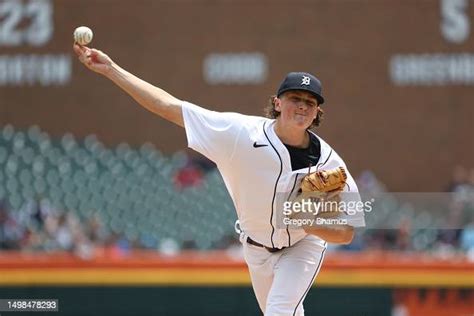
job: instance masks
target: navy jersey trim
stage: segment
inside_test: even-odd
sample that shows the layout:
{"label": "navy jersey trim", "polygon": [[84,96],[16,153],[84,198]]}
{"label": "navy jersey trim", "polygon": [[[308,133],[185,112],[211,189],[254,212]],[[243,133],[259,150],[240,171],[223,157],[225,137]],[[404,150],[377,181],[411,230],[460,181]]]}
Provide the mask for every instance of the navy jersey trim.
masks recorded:
{"label": "navy jersey trim", "polygon": [[[317,165],[317,169],[318,169],[326,164],[331,156],[333,152],[332,148],[325,162],[321,164],[319,164]],[[346,182],[346,186],[347,186],[349,193],[351,190],[351,189],[350,185]]]}
{"label": "navy jersey trim", "polygon": [[318,169],[323,166],[328,162],[330,157],[331,157],[333,151],[332,148],[327,158],[324,163],[320,164],[317,165],[317,169]]}
{"label": "navy jersey trim", "polygon": [[275,202],[276,192],[278,183],[282,173],[283,167],[283,162],[281,157],[279,153],[273,143],[272,143],[265,130],[266,124],[266,122],[264,122],[263,127],[262,125],[264,135],[273,149],[277,155],[279,159],[280,163],[280,170],[277,178],[275,183],[272,201],[271,205],[271,209],[270,224],[272,228],[270,241],[271,239],[272,248],[275,248],[274,241],[273,243],[273,238],[275,230],[275,228],[273,225],[274,206]]}
{"label": "navy jersey trim", "polygon": [[325,247],[322,252],[320,258],[319,262],[312,278],[311,277],[311,281],[308,286],[306,290],[303,294],[295,308],[293,315],[294,316],[295,316],[299,305],[300,305],[304,298],[306,296],[315,280],[316,277],[319,271],[325,254],[327,242],[325,242]]}
{"label": "navy jersey trim", "polygon": [[351,188],[349,184],[346,182],[346,185],[349,192],[351,192]]}

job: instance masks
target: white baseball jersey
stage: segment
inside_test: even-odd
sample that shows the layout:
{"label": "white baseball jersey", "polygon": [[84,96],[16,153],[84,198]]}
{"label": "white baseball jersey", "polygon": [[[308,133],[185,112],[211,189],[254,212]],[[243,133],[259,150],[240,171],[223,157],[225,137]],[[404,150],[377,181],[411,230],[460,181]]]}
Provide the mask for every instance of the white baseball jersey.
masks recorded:
{"label": "white baseball jersey", "polygon": [[[307,235],[303,229],[283,227],[277,223],[280,206],[278,197],[286,196],[299,187],[299,182],[308,171],[308,167],[293,172],[289,152],[274,131],[275,120],[262,117],[244,115],[236,113],[222,113],[208,110],[184,101],[182,108],[185,128],[189,147],[197,151],[216,163],[235,206],[241,229],[254,240],[268,247],[275,248],[289,247],[301,240]],[[328,144],[318,137],[321,144],[321,154],[318,164],[310,169],[311,171],[334,168],[340,166],[347,168],[343,161],[339,156]],[[351,226],[365,226],[363,212],[358,212],[348,220]],[[347,172],[347,184],[345,188],[345,192],[359,192],[352,176]],[[325,247],[326,243],[320,239],[320,245]]]}

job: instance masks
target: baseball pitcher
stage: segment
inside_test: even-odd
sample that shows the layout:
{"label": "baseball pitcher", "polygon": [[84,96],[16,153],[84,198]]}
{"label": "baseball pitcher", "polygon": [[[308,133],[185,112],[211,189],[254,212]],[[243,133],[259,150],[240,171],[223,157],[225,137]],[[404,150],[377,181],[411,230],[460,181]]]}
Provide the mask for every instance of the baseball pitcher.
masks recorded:
{"label": "baseball pitcher", "polygon": [[[304,221],[297,217],[303,213],[290,208],[310,196],[309,206],[323,201],[342,202],[351,191],[352,199],[360,200],[357,187],[343,160],[326,142],[313,132],[312,128],[319,125],[323,114],[321,106],[324,102],[320,81],[309,73],[292,72],[285,77],[268,106],[267,117],[249,116],[236,113],[222,113],[208,110],[189,102],[183,101],[127,72],[101,51],[76,44],[73,48],[79,59],[87,68],[105,76],[130,95],[142,106],[161,117],[185,128],[189,147],[199,152],[216,163],[235,206],[238,218],[236,229],[240,236],[254,291],[260,307],[265,315],[304,315],[303,302],[320,269],[328,243],[345,244],[350,243],[354,235],[354,227],[365,225],[363,213],[342,211],[332,208],[326,212],[308,212]],[[340,224],[313,224],[321,219],[328,220],[345,220]]]}

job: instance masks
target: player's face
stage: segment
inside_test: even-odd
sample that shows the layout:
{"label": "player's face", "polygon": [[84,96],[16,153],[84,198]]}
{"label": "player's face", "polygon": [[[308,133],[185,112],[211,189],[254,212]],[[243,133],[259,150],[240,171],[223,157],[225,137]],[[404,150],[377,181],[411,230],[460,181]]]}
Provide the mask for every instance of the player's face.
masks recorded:
{"label": "player's face", "polygon": [[283,124],[290,125],[303,130],[307,129],[312,123],[318,113],[319,107],[317,100],[311,93],[303,91],[293,90],[286,92],[275,101],[275,110],[281,113],[278,118]]}

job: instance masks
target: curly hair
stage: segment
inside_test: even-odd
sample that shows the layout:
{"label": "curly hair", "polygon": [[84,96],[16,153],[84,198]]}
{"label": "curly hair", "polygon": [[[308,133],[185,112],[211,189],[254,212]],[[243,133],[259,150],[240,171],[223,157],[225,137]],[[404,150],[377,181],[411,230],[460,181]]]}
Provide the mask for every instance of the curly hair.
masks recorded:
{"label": "curly hair", "polygon": [[[264,113],[267,118],[276,119],[280,114],[280,112],[276,111],[275,108],[275,98],[277,98],[277,96],[276,95],[272,95],[271,97],[270,95],[269,101],[267,105],[264,109]],[[323,119],[324,113],[324,112],[320,107],[319,109],[316,118],[314,119],[312,123],[309,127],[309,129],[314,129],[317,127],[319,127]]]}

